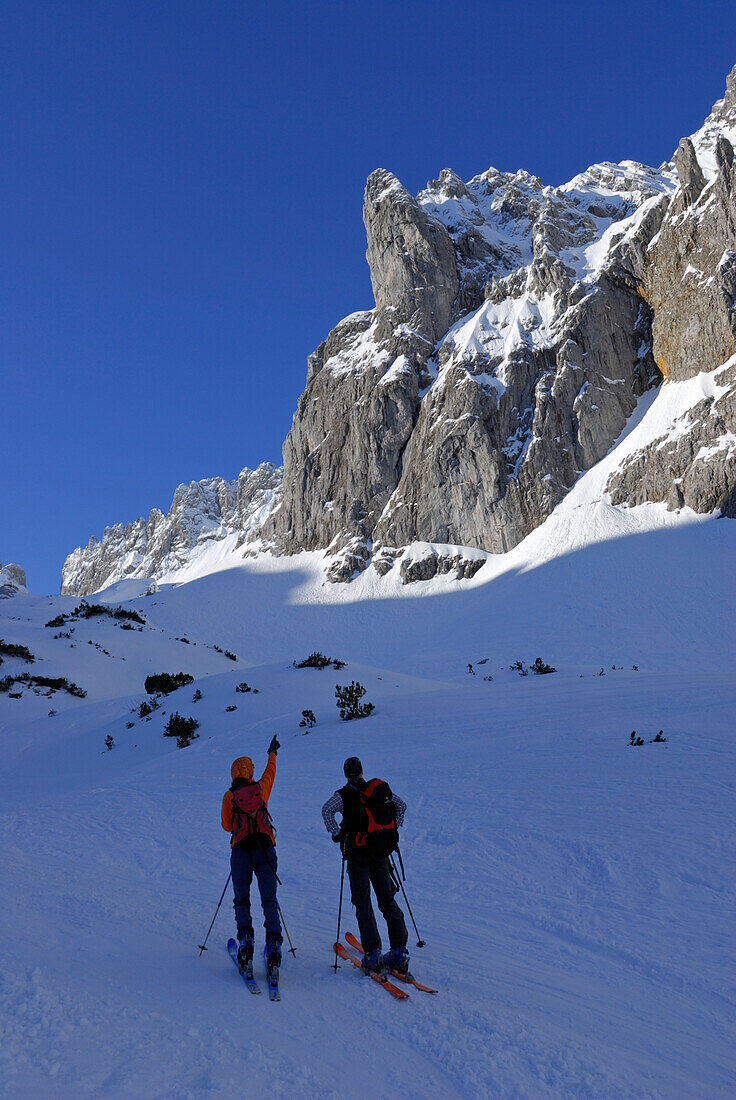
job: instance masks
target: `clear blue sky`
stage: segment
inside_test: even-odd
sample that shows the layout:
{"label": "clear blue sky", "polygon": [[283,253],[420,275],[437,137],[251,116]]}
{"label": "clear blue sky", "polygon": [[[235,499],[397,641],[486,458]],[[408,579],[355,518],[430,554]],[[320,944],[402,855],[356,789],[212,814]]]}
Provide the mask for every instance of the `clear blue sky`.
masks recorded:
{"label": "clear blue sky", "polygon": [[555,184],[598,160],[632,158],[656,165],[671,155],[680,136],[696,129],[724,88],[726,74],[736,60],[736,7],[723,2],[455,3],[381,2],[244,3],[239,0],[4,0],[0,12],[0,300],[2,311],[0,410],[0,560],[24,564],[33,591],[57,591],[64,555],[112,523],[167,508],[177,483],[217,474],[230,478],[263,460],[277,461],[305,375],[307,355],[343,315],[372,305],[361,212],[365,176],[378,165],[392,169],[414,193],[449,165],[466,179],[492,165],[505,171],[522,167]]}

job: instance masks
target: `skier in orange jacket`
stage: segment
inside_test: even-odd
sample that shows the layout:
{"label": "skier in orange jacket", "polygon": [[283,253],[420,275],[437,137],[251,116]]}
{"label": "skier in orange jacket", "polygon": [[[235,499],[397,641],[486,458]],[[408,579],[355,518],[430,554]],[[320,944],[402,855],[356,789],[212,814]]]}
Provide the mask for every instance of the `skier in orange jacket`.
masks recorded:
{"label": "skier in orange jacket", "polygon": [[253,761],[247,756],[236,758],[231,767],[232,784],[222,799],[221,822],[223,829],[231,834],[231,864],[238,945],[238,962],[241,969],[252,963],[254,947],[254,932],[251,915],[250,890],[254,873],[258,882],[266,933],[266,961],[269,968],[280,966],[282,935],[277,898],[277,861],[273,828],[267,806],[276,775],[276,755],[280,745],[275,735],[269,745],[267,765],[259,781],[253,780]]}

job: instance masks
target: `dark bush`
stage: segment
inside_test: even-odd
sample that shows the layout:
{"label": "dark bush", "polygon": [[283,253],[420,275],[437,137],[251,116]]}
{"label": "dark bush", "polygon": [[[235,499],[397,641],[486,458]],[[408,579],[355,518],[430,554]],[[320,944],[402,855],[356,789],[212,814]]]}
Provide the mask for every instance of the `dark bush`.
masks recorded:
{"label": "dark bush", "polygon": [[375,708],[372,703],[361,703],[360,701],[367,691],[360,683],[353,681],[350,685],[342,686],[336,684],[335,694],[340,715],[343,720],[352,720],[369,716]]}
{"label": "dark bush", "polygon": [[308,709],[302,710],[302,718],[299,724],[300,728],[313,728],[316,724],[316,718],[312,710]]}
{"label": "dark bush", "polygon": [[234,653],[228,650],[224,650],[224,655],[233,662],[237,662],[238,658]]}
{"label": "dark bush", "polygon": [[246,682],[242,682],[236,686],[235,690],[239,693],[246,693],[251,692],[252,689],[250,687]]}
{"label": "dark bush", "polygon": [[114,746],[114,739],[112,735],[107,735],[105,738],[105,744],[109,752]]}
{"label": "dark bush", "polygon": [[232,712],[236,710],[238,706],[234,705],[228,705],[226,708],[226,712]]}
{"label": "dark bush", "polygon": [[556,672],[556,668],[547,664],[538,656],[532,666],[532,670],[535,674],[542,675]]}
{"label": "dark bush", "polygon": [[31,653],[27,647],[21,644],[11,643],[7,643],[0,639],[0,663],[2,663],[2,655],[19,658],[29,663],[35,663],[35,656]]}
{"label": "dark bush", "polygon": [[164,736],[177,738],[177,744],[179,748],[187,747],[196,738],[200,736],[195,733],[199,725],[195,718],[182,716],[177,712],[173,712],[169,718],[164,729]]}
{"label": "dark bush", "polygon": [[345,662],[328,657],[324,654],[318,651],[314,651],[306,658],[300,662],[293,661],[293,667],[298,668],[310,668],[323,669],[330,666],[338,670],[346,667]]}
{"label": "dark bush", "polygon": [[61,614],[45,623],[45,627],[59,627],[64,626],[67,620],[64,615]]}
{"label": "dark bush", "polygon": [[49,688],[53,691],[63,690],[73,696],[80,698],[86,697],[86,691],[64,677],[48,677],[24,673],[14,677],[9,676],[0,681],[0,693],[8,692],[13,683],[24,683]]}
{"label": "dark bush", "polygon": [[192,698],[193,703],[200,701],[203,696],[201,691],[198,687],[195,691]]}
{"label": "dark bush", "polygon": [[174,674],[162,673],[149,675],[145,680],[145,690],[149,693],[158,693],[166,695],[176,690],[181,687],[193,682],[194,678],[192,675],[182,672]]}

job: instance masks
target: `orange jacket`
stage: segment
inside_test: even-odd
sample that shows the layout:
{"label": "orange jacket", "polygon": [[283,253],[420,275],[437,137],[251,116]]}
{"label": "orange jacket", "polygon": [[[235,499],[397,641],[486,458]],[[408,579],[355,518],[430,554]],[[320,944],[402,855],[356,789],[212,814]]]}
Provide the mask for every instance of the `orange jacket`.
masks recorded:
{"label": "orange jacket", "polygon": [[[276,769],[276,753],[269,753],[266,767],[259,781],[263,801],[267,805],[275,779]],[[239,778],[249,780],[253,778],[253,761],[247,756],[236,759],[231,766],[231,777],[233,781]],[[227,790],[223,797],[221,813],[221,820],[222,828],[232,834],[232,790]],[[270,840],[275,843],[273,833]]]}

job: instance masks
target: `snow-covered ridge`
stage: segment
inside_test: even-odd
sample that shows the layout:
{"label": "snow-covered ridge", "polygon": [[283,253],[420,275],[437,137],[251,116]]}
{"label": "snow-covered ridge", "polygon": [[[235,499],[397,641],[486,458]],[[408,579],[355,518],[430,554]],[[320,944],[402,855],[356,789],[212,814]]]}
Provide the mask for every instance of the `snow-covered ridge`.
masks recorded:
{"label": "snow-covered ridge", "polygon": [[282,469],[264,462],[254,472],[246,468],[231,482],[217,477],[180,485],[176,490],[168,514],[154,508],[148,518],[106,528],[100,540],[93,536],[86,547],[75,550],[64,562],[61,593],[86,595],[124,579],[161,578],[184,568],[196,550],[206,544],[226,540],[238,545],[248,540],[263,523],[278,502],[281,489]]}

